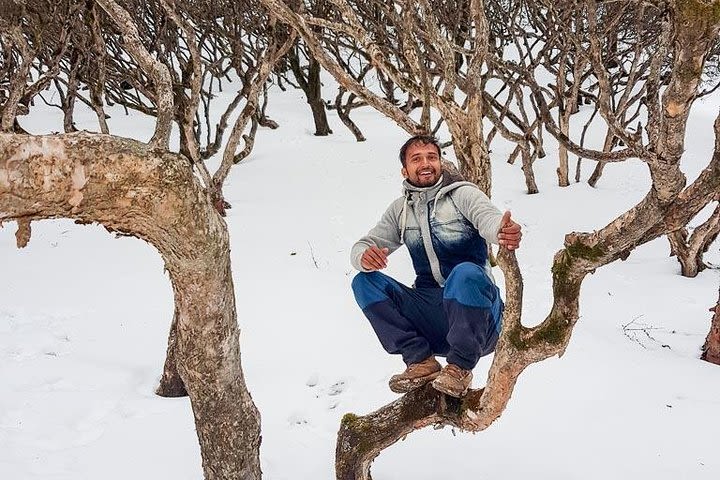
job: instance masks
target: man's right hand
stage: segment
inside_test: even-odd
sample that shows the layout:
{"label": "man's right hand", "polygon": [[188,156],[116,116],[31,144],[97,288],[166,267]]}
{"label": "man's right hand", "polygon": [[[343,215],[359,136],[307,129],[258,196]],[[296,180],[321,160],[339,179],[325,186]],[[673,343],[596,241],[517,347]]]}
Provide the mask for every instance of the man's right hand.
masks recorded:
{"label": "man's right hand", "polygon": [[361,258],[361,265],[365,270],[374,271],[383,269],[387,267],[387,256],[389,252],[389,248],[383,248],[381,249],[375,246],[373,246],[366,249]]}

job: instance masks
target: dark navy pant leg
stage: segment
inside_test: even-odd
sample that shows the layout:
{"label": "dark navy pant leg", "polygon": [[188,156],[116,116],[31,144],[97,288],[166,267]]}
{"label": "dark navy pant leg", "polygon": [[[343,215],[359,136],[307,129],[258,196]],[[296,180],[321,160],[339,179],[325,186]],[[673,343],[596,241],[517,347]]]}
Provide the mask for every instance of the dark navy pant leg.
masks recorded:
{"label": "dark navy pant leg", "polygon": [[447,341],[449,345],[448,362],[453,363],[464,369],[472,370],[480,358],[494,350],[499,336],[503,306],[498,289],[488,276],[483,268],[473,263],[466,262],[458,265],[453,269],[447,279],[444,290],[443,303],[449,326]]}
{"label": "dark navy pant leg", "polygon": [[445,339],[447,332],[447,323],[444,318],[442,292],[441,288],[429,289],[412,289],[379,272],[360,273],[353,279],[352,286],[356,301],[370,322],[384,349],[391,354],[401,354],[406,364],[416,363],[423,360],[434,353],[443,353],[437,350],[447,350]]}

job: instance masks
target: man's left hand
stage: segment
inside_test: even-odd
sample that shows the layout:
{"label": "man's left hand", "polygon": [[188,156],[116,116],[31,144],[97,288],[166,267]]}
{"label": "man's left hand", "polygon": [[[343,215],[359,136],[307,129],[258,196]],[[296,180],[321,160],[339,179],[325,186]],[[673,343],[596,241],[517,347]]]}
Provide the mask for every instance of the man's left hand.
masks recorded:
{"label": "man's left hand", "polygon": [[500,245],[512,251],[518,248],[522,237],[521,226],[512,220],[510,211],[506,211],[502,217],[500,229],[498,233],[498,241]]}

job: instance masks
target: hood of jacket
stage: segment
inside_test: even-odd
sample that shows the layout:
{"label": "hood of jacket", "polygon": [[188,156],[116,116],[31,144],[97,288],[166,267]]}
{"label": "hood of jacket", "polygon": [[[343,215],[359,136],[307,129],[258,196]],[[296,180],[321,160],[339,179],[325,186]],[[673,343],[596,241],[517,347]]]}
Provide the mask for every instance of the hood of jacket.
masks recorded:
{"label": "hood of jacket", "polygon": [[401,242],[404,241],[405,226],[407,225],[408,208],[415,203],[421,194],[426,193],[428,201],[434,200],[434,205],[431,214],[432,219],[435,215],[435,209],[440,199],[441,199],[450,192],[462,186],[466,185],[478,188],[474,183],[465,180],[463,176],[455,169],[454,165],[447,162],[443,162],[442,173],[440,178],[436,184],[426,187],[418,187],[411,184],[406,178],[403,182],[403,192],[404,200],[400,216],[400,236]]}

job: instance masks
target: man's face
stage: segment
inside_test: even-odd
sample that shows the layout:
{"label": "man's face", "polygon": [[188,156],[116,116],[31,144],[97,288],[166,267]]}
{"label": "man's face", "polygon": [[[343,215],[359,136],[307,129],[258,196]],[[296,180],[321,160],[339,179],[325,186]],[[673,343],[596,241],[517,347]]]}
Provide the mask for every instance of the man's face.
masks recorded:
{"label": "man's face", "polygon": [[424,144],[420,141],[412,144],[407,148],[405,156],[405,165],[401,171],[402,175],[413,185],[419,187],[425,187],[434,185],[439,179],[442,173],[441,160],[436,146],[430,143]]}

